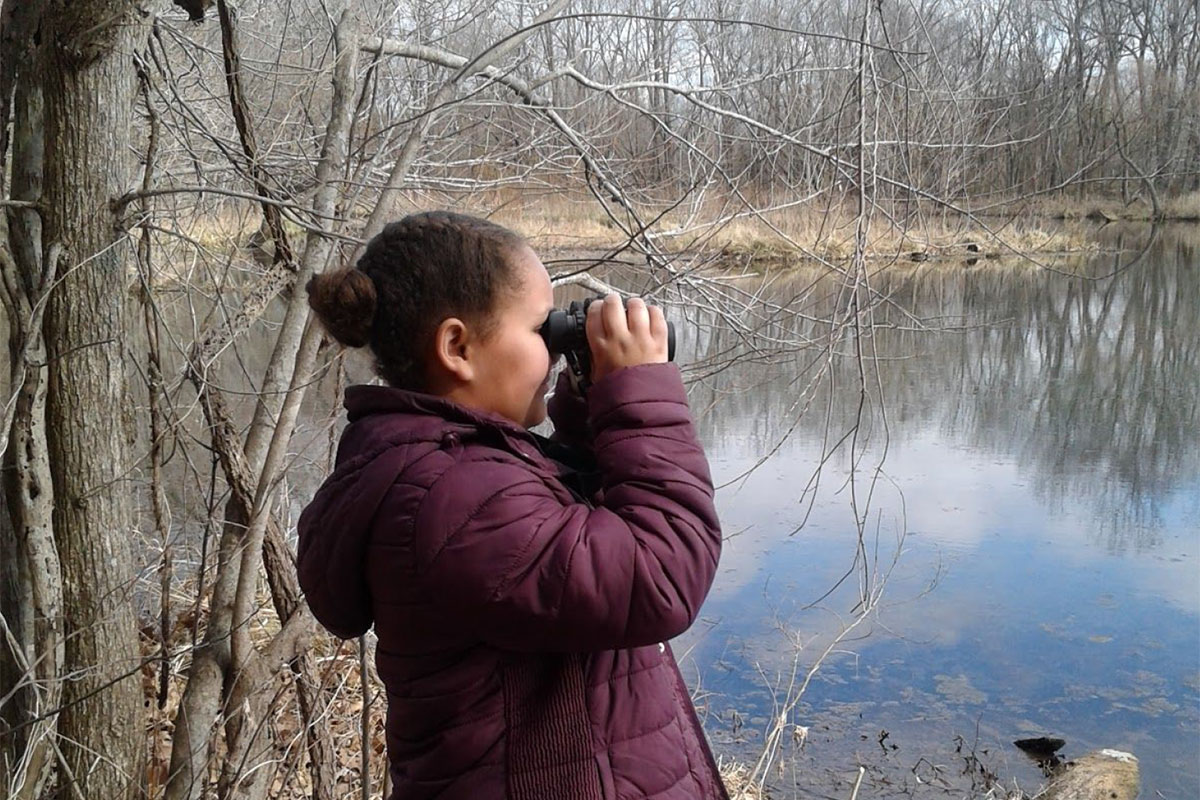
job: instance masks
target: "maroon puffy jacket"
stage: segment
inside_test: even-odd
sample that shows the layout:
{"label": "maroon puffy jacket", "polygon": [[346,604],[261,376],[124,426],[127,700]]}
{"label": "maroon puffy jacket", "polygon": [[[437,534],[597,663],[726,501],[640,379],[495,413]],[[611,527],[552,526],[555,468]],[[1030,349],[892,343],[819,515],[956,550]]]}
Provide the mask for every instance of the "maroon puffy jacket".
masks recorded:
{"label": "maroon puffy jacket", "polygon": [[727,797],[671,650],[662,643],[691,626],[716,574],[721,538],[708,466],[691,421],[682,383],[675,365],[654,364],[620,370],[592,386],[586,405],[575,396],[551,401],[551,415],[562,438],[590,442],[601,487],[589,498],[568,487],[568,467],[544,455],[537,438],[513,422],[430,396],[385,387],[356,386],[345,393],[350,423],[341,437],[336,468],[300,518],[298,566],[301,584],[314,615],[335,635],[353,637],[376,625],[378,670],[387,690],[387,742],[395,800],[498,800],[646,798],[686,800]]}

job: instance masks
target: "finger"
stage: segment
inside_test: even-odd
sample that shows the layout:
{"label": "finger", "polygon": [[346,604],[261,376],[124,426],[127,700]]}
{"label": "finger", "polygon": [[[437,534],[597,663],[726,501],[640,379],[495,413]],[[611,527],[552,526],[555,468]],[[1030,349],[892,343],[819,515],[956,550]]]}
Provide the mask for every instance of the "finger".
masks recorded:
{"label": "finger", "polygon": [[590,342],[602,341],[606,337],[602,315],[603,303],[598,301],[588,304],[585,325],[586,338]]}
{"label": "finger", "polygon": [[635,338],[644,338],[650,334],[650,316],[645,302],[640,298],[631,298],[626,305],[626,312],[628,329]]}
{"label": "finger", "polygon": [[601,312],[605,330],[608,338],[613,339],[620,339],[628,335],[628,327],[625,310],[619,295],[612,293],[604,298]]}
{"label": "finger", "polygon": [[664,356],[668,353],[668,327],[663,310],[657,306],[651,306],[649,309],[649,323],[651,336],[656,344],[661,348],[661,351]]}

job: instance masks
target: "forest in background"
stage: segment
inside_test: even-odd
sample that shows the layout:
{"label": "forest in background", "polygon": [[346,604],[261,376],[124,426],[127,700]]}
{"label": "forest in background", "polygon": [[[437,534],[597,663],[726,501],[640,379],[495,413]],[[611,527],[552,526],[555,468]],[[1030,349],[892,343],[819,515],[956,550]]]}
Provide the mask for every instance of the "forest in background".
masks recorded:
{"label": "forest in background", "polygon": [[[1183,0],[1048,0],[1039,3],[933,1],[879,4],[866,16],[858,4],[777,0],[601,3],[580,1],[535,24],[537,8],[522,2],[356,3],[361,51],[350,165],[355,201],[368,209],[415,124],[427,126],[406,187],[455,197],[502,187],[559,189],[584,185],[650,204],[747,194],[777,204],[811,202],[821,194],[852,195],[857,149],[863,147],[876,198],[908,202],[925,194],[976,212],[1019,197],[1063,193],[1076,198],[1156,192],[1169,197],[1200,189],[1200,39],[1196,3]],[[330,21],[323,3],[247,3],[238,7],[243,96],[262,132],[258,161],[280,190],[294,196],[312,188],[328,96],[331,56]],[[151,52],[166,75],[157,85],[164,129],[160,181],[241,189],[246,179],[228,153],[238,150],[224,88],[219,28],[160,24]],[[527,30],[518,48],[497,32]],[[456,72],[465,73],[453,95],[442,90]]]}
{"label": "forest in background", "polygon": [[[297,590],[291,554],[298,473],[327,471],[335,392],[345,377],[344,361],[309,320],[302,286],[313,273],[352,262],[363,241],[409,208],[450,207],[497,216],[564,254],[550,265],[558,282],[603,289],[612,261],[631,276],[627,288],[716,313],[739,342],[719,359],[806,353],[802,395],[830,378],[832,352],[851,342],[862,396],[879,401],[868,334],[878,306],[893,303],[867,254],[970,242],[1016,256],[1041,245],[1013,234],[1033,214],[1082,215],[1096,202],[1102,215],[1200,216],[1200,15],[1195,0],[1049,0],[1039,3],[627,2],[287,2],[4,1],[0,8],[0,268],[8,333],[0,558],[0,787],[11,797],[379,796],[385,784],[369,639],[339,646],[318,632]],[[706,272],[742,225],[752,225],[755,246],[811,255],[837,286],[815,327],[798,294],[788,303]],[[870,614],[880,584],[866,579],[860,614]],[[771,766],[766,758],[747,780],[761,787]],[[315,406],[327,419],[307,426],[299,420]],[[853,418],[836,446],[854,448]],[[870,508],[855,509],[862,540]]]}
{"label": "forest in background", "polygon": [[[996,252],[1070,250],[1079,240],[1045,233],[1039,218],[1200,218],[1200,25],[1195,2],[937,2],[883,4],[866,16],[856,4],[760,2],[572,4],[532,25],[537,9],[524,3],[358,4],[355,120],[349,135],[342,214],[361,220],[345,232],[365,235],[361,219],[435,205],[491,214],[552,247],[613,246],[632,236],[668,251],[731,250],[835,260],[852,255],[859,185],[877,223],[867,245],[871,254],[938,253],[965,241],[984,241]],[[272,196],[299,199],[312,192],[325,118],[312,112],[330,101],[331,25],[321,4],[244,4],[239,7],[240,113],[229,103],[220,29],[214,25],[162,26],[149,52],[164,76],[145,101],[162,124],[153,208],[196,236],[247,234],[246,203],[224,201],[257,180],[237,158],[239,116],[252,115],[258,134],[254,165]],[[494,32],[526,29],[519,47]],[[303,225],[304,213],[281,214]],[[269,228],[254,243],[271,241]]]}

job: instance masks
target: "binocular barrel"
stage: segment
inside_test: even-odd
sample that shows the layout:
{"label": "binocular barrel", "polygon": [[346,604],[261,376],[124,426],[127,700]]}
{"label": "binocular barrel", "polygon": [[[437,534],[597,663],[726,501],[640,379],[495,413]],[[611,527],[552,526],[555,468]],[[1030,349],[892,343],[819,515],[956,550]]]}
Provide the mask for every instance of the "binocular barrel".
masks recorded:
{"label": "binocular barrel", "polygon": [[[577,354],[586,360],[590,355],[586,334],[586,315],[588,306],[593,302],[604,299],[601,297],[595,297],[580,301],[572,301],[566,309],[553,309],[541,329],[541,333],[551,353],[568,354]],[[674,324],[668,320],[668,361],[674,361],[676,340]]]}

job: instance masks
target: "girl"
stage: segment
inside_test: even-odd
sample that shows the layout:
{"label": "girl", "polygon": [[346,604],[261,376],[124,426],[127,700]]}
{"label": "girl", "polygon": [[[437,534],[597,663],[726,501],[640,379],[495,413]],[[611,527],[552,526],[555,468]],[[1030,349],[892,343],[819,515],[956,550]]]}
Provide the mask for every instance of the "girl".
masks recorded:
{"label": "girl", "polygon": [[349,423],[342,434],[335,469],[300,518],[298,568],[302,586],[315,617],[338,637],[358,637],[374,624],[378,639],[376,662],[387,693],[387,743],[394,800],[706,799],[727,797],[670,648],[664,643],[692,624],[716,572],[721,540],[708,466],[692,424],[679,371],[667,361],[667,327],[661,310],[632,299],[626,309],[615,295],[590,306],[585,324],[594,367],[585,399],[562,380],[548,410],[557,430],[553,441],[527,430],[544,419],[552,360],[539,330],[554,304],[550,280],[537,255],[515,234],[490,222],[450,212],[409,215],[372,239],[356,267],[316,277],[308,286],[310,304],[330,334],[349,347],[369,345],[386,386],[352,386],[345,392]]}

